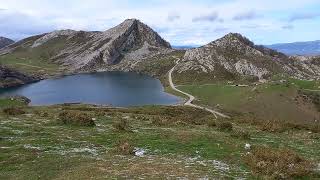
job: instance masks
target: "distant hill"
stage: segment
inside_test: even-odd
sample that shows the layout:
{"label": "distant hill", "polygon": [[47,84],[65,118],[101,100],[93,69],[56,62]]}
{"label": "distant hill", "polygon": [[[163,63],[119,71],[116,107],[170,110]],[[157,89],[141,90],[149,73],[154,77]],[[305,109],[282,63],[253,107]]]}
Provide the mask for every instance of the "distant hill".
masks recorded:
{"label": "distant hill", "polygon": [[263,46],[256,45],[248,39],[240,34],[236,33],[231,33],[223,37],[204,46],[188,50],[185,54],[183,61],[176,67],[179,74],[184,81],[202,81],[206,79],[211,80],[239,80],[244,78],[250,80],[267,79],[275,75],[281,74],[285,74],[296,78],[309,79],[319,78],[320,72],[320,67],[317,60],[307,59],[302,60],[295,57],[289,57],[284,54]]}
{"label": "distant hill", "polygon": [[289,43],[278,44],[268,45],[266,47],[273,49],[286,54],[289,55],[320,55],[320,40],[316,40],[318,41],[301,42]]}
{"label": "distant hill", "polygon": [[9,45],[13,43],[14,43],[14,41],[10,39],[4,37],[0,37],[0,49]]}
{"label": "distant hill", "polygon": [[180,50],[185,50],[199,47],[200,46],[192,45],[187,45],[183,46],[172,46],[172,48]]}

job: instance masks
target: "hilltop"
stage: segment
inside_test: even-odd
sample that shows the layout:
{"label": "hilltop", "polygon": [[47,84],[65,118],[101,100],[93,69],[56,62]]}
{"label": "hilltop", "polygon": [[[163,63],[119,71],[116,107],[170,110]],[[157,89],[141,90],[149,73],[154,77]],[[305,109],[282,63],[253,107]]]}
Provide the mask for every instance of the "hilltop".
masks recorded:
{"label": "hilltop", "polygon": [[14,43],[14,41],[8,38],[2,37],[0,37],[0,49],[5,47],[9,45]]}
{"label": "hilltop", "polygon": [[17,66],[29,61],[34,62],[34,64],[28,64],[34,66],[41,66],[48,65],[53,72],[58,72],[59,69],[64,72],[81,72],[104,71],[117,70],[126,71],[130,71],[134,70],[137,63],[144,60],[160,54],[166,54],[172,52],[171,45],[162,38],[154,31],[150,27],[135,19],[128,19],[117,26],[103,32],[91,32],[68,30],[61,30],[35,36],[24,39],[1,50],[0,54],[2,54],[1,59],[9,61],[18,61],[13,66],[17,68],[23,70],[21,66]]}
{"label": "hilltop", "polygon": [[198,48],[191,49],[186,52],[182,62],[179,66],[177,75],[186,81],[195,81],[195,75],[197,75],[200,80],[204,78],[212,81],[217,80],[259,80],[269,79],[276,75],[283,75],[303,79],[317,79],[320,75],[320,67],[315,60],[308,60],[302,61],[297,58],[287,56],[284,54],[265,47],[256,45],[248,39],[240,34],[236,33],[230,33],[225,36],[206,45]]}

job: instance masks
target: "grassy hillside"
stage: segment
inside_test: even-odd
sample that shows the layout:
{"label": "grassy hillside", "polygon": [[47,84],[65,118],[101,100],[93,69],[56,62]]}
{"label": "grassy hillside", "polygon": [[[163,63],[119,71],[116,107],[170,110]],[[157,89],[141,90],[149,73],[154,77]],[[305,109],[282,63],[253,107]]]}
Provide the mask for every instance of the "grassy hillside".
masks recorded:
{"label": "grassy hillside", "polygon": [[55,55],[62,49],[66,47],[66,43],[63,37],[56,38],[51,40],[43,45],[33,48],[30,47],[33,41],[27,41],[25,45],[20,46],[11,53],[6,55],[0,56],[0,63],[8,67],[13,68],[23,73],[31,75],[35,74],[38,75],[52,75],[59,72],[59,65],[51,61],[50,62],[50,58]]}
{"label": "grassy hillside", "polygon": [[[266,120],[282,121],[303,124],[314,123],[314,121],[320,119],[320,113],[318,108],[317,99],[320,97],[316,94],[320,93],[319,82],[313,81],[305,81],[289,79],[287,82],[279,83],[281,82],[272,82],[256,86],[255,85],[243,87],[234,86],[229,84],[223,84],[191,85],[178,86],[180,89],[197,97],[197,101],[195,103],[214,107],[223,111],[229,112],[229,114],[236,117],[241,116],[252,119],[265,121]],[[310,91],[314,93],[308,97],[302,92],[307,92]]]}
{"label": "grassy hillside", "polygon": [[[284,133],[275,133],[262,130],[259,126],[239,123],[213,120],[211,115],[203,111],[185,107],[168,107],[156,106],[126,109],[114,109],[83,105],[60,105],[48,107],[28,107],[20,104],[10,103],[12,108],[8,112],[8,100],[1,100],[0,105],[0,161],[1,165],[0,174],[0,179],[72,179],[129,178],[163,178],[167,177],[176,178],[222,178],[285,177],[289,178],[293,177],[318,178],[317,171],[313,171],[314,165],[320,162],[319,143],[319,133],[309,133],[305,130],[289,130]],[[257,165],[261,160],[259,155],[266,151],[275,153],[266,156],[270,172],[266,170],[260,171]],[[144,149],[145,153],[142,157],[131,155],[134,148]],[[288,169],[291,158],[298,159],[297,164]],[[245,149],[245,144],[251,144],[250,148]],[[85,121],[91,121],[95,124],[86,124]],[[19,111],[13,111],[14,107],[19,107]],[[251,152],[250,156],[245,154]],[[278,163],[277,167],[273,163]]]}

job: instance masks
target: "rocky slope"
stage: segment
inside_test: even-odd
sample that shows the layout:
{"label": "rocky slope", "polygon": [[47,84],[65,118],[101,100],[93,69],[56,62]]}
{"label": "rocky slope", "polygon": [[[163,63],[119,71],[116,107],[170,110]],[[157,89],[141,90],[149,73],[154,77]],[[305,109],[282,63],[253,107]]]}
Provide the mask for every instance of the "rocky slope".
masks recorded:
{"label": "rocky slope", "polygon": [[9,45],[14,43],[14,41],[10,39],[4,37],[0,37],[0,49],[5,47]]}
{"label": "rocky slope", "polygon": [[[32,55],[42,59],[47,62],[59,64],[62,67],[72,72],[87,71],[107,71],[112,70],[133,71],[135,68],[135,64],[159,54],[165,54],[172,51],[170,44],[163,39],[154,31],[149,27],[138,20],[134,19],[128,19],[119,25],[104,32],[90,32],[67,30],[56,31],[49,33],[25,39],[1,50],[0,54],[4,55],[25,54]],[[28,57],[22,57],[28,60]]]}
{"label": "rocky slope", "polygon": [[0,88],[4,88],[16,86],[21,85],[28,83],[30,83],[39,80],[39,78],[31,77],[16,71],[2,66],[0,66]]}
{"label": "rocky slope", "polygon": [[177,68],[179,73],[189,74],[194,72],[211,75],[215,78],[224,79],[234,79],[248,77],[263,80],[277,74],[286,74],[297,78],[306,79],[318,79],[320,76],[320,67],[317,60],[312,59],[301,61],[303,60],[293,57],[289,57],[283,54],[265,47],[256,45],[246,38],[239,34],[231,33],[222,38],[212,42],[202,47],[189,50],[186,53],[183,60]]}

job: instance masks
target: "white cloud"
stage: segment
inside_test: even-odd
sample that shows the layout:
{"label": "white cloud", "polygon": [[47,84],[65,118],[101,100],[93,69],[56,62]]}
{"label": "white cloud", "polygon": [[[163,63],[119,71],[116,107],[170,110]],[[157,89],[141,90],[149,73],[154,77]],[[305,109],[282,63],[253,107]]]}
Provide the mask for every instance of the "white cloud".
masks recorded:
{"label": "white cloud", "polygon": [[[105,30],[119,23],[127,18],[137,18],[154,28],[158,30],[161,35],[173,44],[204,44],[220,37],[227,31],[238,32],[257,37],[252,39],[257,40],[262,43],[271,41],[288,40],[302,36],[294,36],[282,28],[287,24],[280,19],[289,17],[297,11],[310,11],[306,8],[320,6],[319,0],[282,0],[284,1],[274,0],[265,1],[257,0],[239,0],[217,1],[213,2],[208,0],[139,0],[135,1],[125,0],[45,0],[0,0],[0,36],[3,35],[16,39],[57,29],[96,30]],[[301,31],[301,28],[295,28],[300,25],[295,23],[293,31]],[[241,21],[232,21],[236,16],[241,17]],[[309,24],[309,28],[316,29],[315,24]],[[256,20],[256,15],[264,15]],[[271,34],[280,34],[277,36],[271,36]],[[3,15],[4,11],[8,14]]]}

